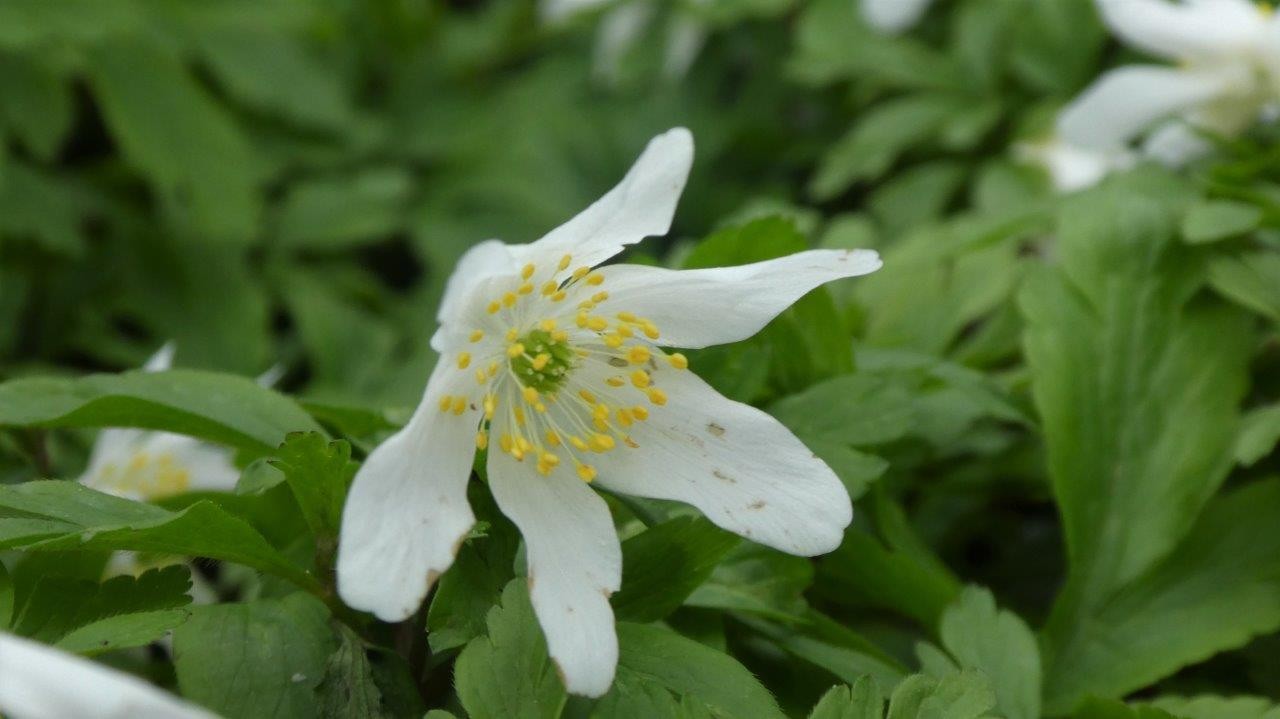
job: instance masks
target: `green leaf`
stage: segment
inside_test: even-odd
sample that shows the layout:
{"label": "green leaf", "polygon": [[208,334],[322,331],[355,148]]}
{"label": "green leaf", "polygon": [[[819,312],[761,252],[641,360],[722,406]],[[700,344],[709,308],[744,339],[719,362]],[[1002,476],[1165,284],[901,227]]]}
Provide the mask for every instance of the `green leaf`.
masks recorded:
{"label": "green leaf", "polygon": [[14,615],[15,601],[15,589],[13,580],[4,563],[0,561],[0,627],[10,627]]}
{"label": "green leaf", "polygon": [[25,595],[22,606],[16,607],[11,628],[14,633],[48,643],[56,643],[71,651],[97,653],[112,649],[149,644],[186,619],[187,612],[181,608],[189,605],[190,574],[185,566],[173,566],[146,572],[137,577],[127,576],[116,577],[101,583],[60,576],[44,576]]}
{"label": "green leaf", "polygon": [[191,616],[187,609],[173,609],[131,613],[104,618],[74,629],[57,641],[56,646],[66,651],[90,655],[146,646],[161,639],[186,621]]}
{"label": "green leaf", "polygon": [[249,524],[210,501],[201,500],[177,512],[104,494],[70,481],[39,481],[13,486],[0,486],[0,548],[15,547],[33,551],[100,550],[126,550],[209,558],[235,562],[280,576],[308,590],[318,586],[314,578],[279,552]]}
{"label": "green leaf", "polygon": [[963,669],[979,670],[989,678],[996,696],[996,706],[1005,719],[1038,719],[1040,715],[1041,677],[1040,656],[1035,636],[1017,615],[1005,610],[997,610],[994,599],[988,590],[968,586],[942,615],[939,632],[942,643]]}
{"label": "green leaf", "polygon": [[404,172],[396,169],[367,170],[355,176],[318,180],[294,186],[282,205],[278,219],[277,237],[281,244],[293,248],[332,250],[383,238],[397,231],[404,222],[405,207],[413,185],[412,178]]}
{"label": "green leaf", "polygon": [[103,3],[96,0],[65,0],[55,3],[38,0],[11,0],[0,5],[0,47],[26,49],[31,46],[60,41],[92,41],[112,35],[135,31],[143,25],[145,20],[137,5],[130,0]]}
{"label": "green leaf", "polygon": [[1262,218],[1262,209],[1254,205],[1235,201],[1223,200],[1202,200],[1191,206],[1182,222],[1181,229],[1183,237],[1188,243],[1195,244],[1209,243],[1244,234],[1257,228]]}
{"label": "green leaf", "polygon": [[291,431],[321,430],[318,424],[292,401],[243,377],[188,370],[173,370],[165,372],[129,372],[117,375],[90,375],[78,378],[23,378],[0,383],[0,426],[41,427],[133,427],[168,431],[226,444],[263,455],[278,446]]}
{"label": "green leaf", "polygon": [[883,719],[884,699],[874,681],[869,677],[862,677],[850,686],[836,686],[825,693],[809,715],[808,719]]}
{"label": "green leaf", "polygon": [[15,237],[32,238],[49,251],[72,257],[80,257],[84,250],[84,237],[79,225],[82,213],[81,203],[68,183],[17,160],[10,160],[0,173],[0,230]]}
{"label": "green leaf", "polygon": [[1223,697],[1207,695],[1192,697],[1159,697],[1149,702],[1149,706],[1165,711],[1181,719],[1280,719],[1280,707],[1265,698],[1257,697]]}
{"label": "green leaf", "polygon": [[254,602],[196,607],[191,618],[174,632],[174,665],[182,695],[227,717],[286,719],[312,719],[319,715],[316,690],[325,675],[326,661],[336,647],[326,608],[317,600],[304,594],[293,594],[281,599],[261,599]]}
{"label": "green leaf", "polygon": [[1236,461],[1243,466],[1251,466],[1270,453],[1280,441],[1280,405],[1270,405],[1253,409],[1244,416],[1236,440],[1234,453]]}
{"label": "green leaf", "polygon": [[508,584],[502,595],[501,605],[492,609],[487,618],[488,634],[471,641],[459,656],[455,666],[455,683],[462,705],[473,719],[553,719],[559,717],[567,696],[547,653],[544,639],[533,613],[524,579],[516,579]]}
{"label": "green leaf", "polygon": [[617,624],[620,652],[617,684],[601,701],[602,706],[624,707],[628,697],[623,696],[627,686],[646,684],[663,688],[677,696],[689,695],[706,705],[715,715],[735,719],[767,719],[784,717],[772,696],[748,670],[731,657],[695,641],[657,626],[621,622]]}
{"label": "green leaf", "polygon": [[871,641],[834,620],[813,610],[809,610],[784,624],[738,615],[736,618],[789,654],[824,670],[843,681],[853,683],[865,675],[871,677],[882,690],[896,686],[908,673],[904,666]]}
{"label": "green leaf", "polygon": [[1214,290],[1236,303],[1275,321],[1280,321],[1280,257],[1273,251],[1259,251],[1215,256],[1209,262],[1209,281]]}
{"label": "green leaf", "polygon": [[834,378],[816,384],[804,391],[779,400],[769,407],[769,412],[804,440],[824,440],[862,448],[885,444],[900,439],[910,431],[915,418],[910,395],[901,385],[885,382],[883,378],[859,373]]}
{"label": "green leaf", "polygon": [[7,98],[0,110],[0,121],[22,140],[34,156],[44,161],[52,160],[63,143],[74,118],[70,83],[37,53],[21,54],[0,53],[0,97]]}
{"label": "green leaf", "polygon": [[1151,706],[1128,706],[1118,700],[1094,698],[1089,698],[1080,704],[1072,715],[1072,719],[1181,719],[1161,709]]}
{"label": "green leaf", "polygon": [[801,595],[813,580],[813,568],[808,560],[752,543],[739,543],[712,572],[710,578],[695,589],[685,602],[690,606],[733,611],[743,611],[767,617],[789,619],[804,611],[805,605]]}
{"label": "green leaf", "polygon": [[1253,346],[1248,315],[1217,302],[1190,302],[1201,281],[1199,258],[1174,238],[1185,188],[1161,173],[1133,173],[1077,198],[1063,210],[1059,233],[1060,269],[1035,274],[1022,293],[1021,305],[1027,324],[1024,338],[1036,406],[1042,419],[1051,479],[1061,512],[1071,565],[1070,580],[1051,623],[1058,631],[1166,555],[1189,529],[1199,511],[1226,476],[1239,417],[1237,407],[1245,386],[1245,370]]}
{"label": "green leaf", "polygon": [[138,37],[125,41],[104,43],[93,49],[88,65],[90,83],[108,126],[129,162],[143,172],[166,198],[180,227],[189,227],[202,238],[245,244],[253,238],[259,211],[255,161],[248,144],[233,121],[197,83],[173,54]]}
{"label": "green leaf", "polygon": [[317,542],[336,543],[341,520],[342,508],[348,488],[358,466],[351,458],[351,446],[344,440],[330,441],[320,432],[292,433],[276,452],[277,458],[271,463],[281,470]]}
{"label": "green leaf", "polygon": [[362,641],[347,625],[335,623],[339,644],[325,663],[324,677],[317,689],[319,700],[319,716],[348,719],[383,719],[386,715],[381,708],[381,694],[373,678],[370,664]]}
{"label": "green leaf", "polygon": [[807,249],[805,237],[798,230],[793,220],[781,216],[771,215],[742,224],[719,230],[702,240],[684,259],[682,269],[701,269],[754,263],[787,255]]}
{"label": "green leaf", "polygon": [[617,619],[641,622],[652,622],[663,618],[678,608],[692,592],[705,582],[719,563],[740,541],[737,537],[716,527],[704,518],[679,517],[654,526],[622,542],[623,562],[623,580],[620,590],[610,598]]}
{"label": "green leaf", "polygon": [[995,706],[995,695],[984,675],[976,671],[965,671],[938,678],[922,675],[913,675],[904,680],[894,691],[890,699],[887,719],[983,719]]}
{"label": "green leaf", "polygon": [[1280,520],[1280,481],[1270,480],[1248,486],[1210,504],[1174,553],[1094,609],[1086,620],[1055,636],[1056,643],[1046,678],[1045,712],[1061,713],[1071,709],[1084,696],[1120,697],[1218,652],[1242,646],[1254,636],[1280,629],[1280,607],[1273,599],[1280,591],[1280,534],[1272,530]]}

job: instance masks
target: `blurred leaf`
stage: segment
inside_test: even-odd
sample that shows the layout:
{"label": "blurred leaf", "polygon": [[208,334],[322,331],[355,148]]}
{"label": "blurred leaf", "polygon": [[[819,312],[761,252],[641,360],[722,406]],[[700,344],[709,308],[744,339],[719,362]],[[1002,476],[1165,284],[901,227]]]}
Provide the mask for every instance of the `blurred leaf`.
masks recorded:
{"label": "blurred leaf", "polygon": [[62,0],[56,3],[43,0],[10,0],[0,5],[0,46],[20,49],[55,41],[90,41],[140,28],[145,20],[133,0],[121,0],[105,3],[95,0]]}
{"label": "blurred leaf", "polygon": [[836,686],[829,690],[821,699],[809,715],[808,719],[883,719],[884,699],[874,681],[869,677],[862,677],[850,686]]}
{"label": "blurred leaf", "polygon": [[967,177],[966,168],[959,163],[948,160],[939,160],[918,165],[901,172],[875,190],[868,202],[872,212],[882,224],[886,233],[892,235],[902,233],[919,225],[933,221],[942,213]]}
{"label": "blurred leaf", "polygon": [[970,586],[966,588],[954,603],[943,612],[939,632],[942,643],[962,668],[981,671],[991,682],[996,698],[996,707],[1005,719],[1036,719],[1040,718],[1041,676],[1039,651],[1034,634],[1018,616],[1006,610],[998,610],[990,591]]}
{"label": "blurred leaf", "polygon": [[1174,716],[1184,719],[1280,719],[1280,708],[1267,699],[1258,697],[1235,697],[1198,696],[1194,697],[1158,697],[1150,702],[1150,706],[1163,710]]}
{"label": "blurred leaf", "polygon": [[67,183],[16,160],[10,160],[0,173],[0,231],[9,236],[34,239],[49,251],[73,257],[80,257],[84,251],[85,241],[80,228],[81,203],[77,195]]}
{"label": "blurred leaf", "polygon": [[1082,702],[1071,715],[1072,719],[1184,719],[1173,715],[1161,709],[1151,706],[1128,706],[1118,700],[1090,698]]}
{"label": "blurred leaf", "polygon": [[321,431],[318,425],[293,402],[242,377],[187,370],[172,370],[164,372],[129,372],[117,375],[90,375],[78,378],[23,378],[0,383],[0,426],[43,427],[136,427],[185,434],[263,454],[280,444],[288,433],[296,431]]}
{"label": "blurred leaf", "polygon": [[610,598],[617,619],[639,622],[653,622],[661,619],[677,609],[693,591],[705,581],[719,563],[740,541],[736,536],[718,528],[703,518],[678,517],[652,527],[622,542],[624,577],[620,590]]}
{"label": "blurred leaf", "polygon": [[278,219],[278,240],[282,245],[293,248],[332,250],[383,238],[400,230],[404,222],[405,205],[413,185],[412,179],[406,172],[393,168],[365,170],[357,175],[320,179],[294,185],[281,207]]}
{"label": "blurred leaf", "polygon": [[1200,201],[1192,205],[1183,219],[1181,229],[1183,237],[1188,243],[1199,244],[1212,242],[1244,234],[1258,227],[1263,215],[1262,209],[1254,205],[1235,201],[1221,200]]}
{"label": "blurred leaf", "polygon": [[1243,417],[1235,445],[1235,459],[1242,466],[1251,466],[1271,452],[1280,440],[1280,405],[1268,405],[1251,411]]}
{"label": "blurred leaf", "polygon": [[695,589],[686,602],[690,606],[747,612],[767,617],[790,619],[803,611],[804,605],[801,595],[813,580],[813,566],[805,559],[788,555],[755,543],[740,543],[712,572],[710,578]]}
{"label": "blurred leaf", "polygon": [[1280,321],[1280,257],[1272,250],[1214,256],[1209,262],[1209,282],[1218,293],[1238,304],[1275,321]]}
{"label": "blurred leaf", "polygon": [[319,716],[316,690],[324,678],[327,660],[337,643],[329,626],[327,610],[316,598],[301,594],[293,594],[281,599],[261,599],[253,602],[196,607],[190,619],[175,631],[173,653],[178,683],[183,696],[227,716],[246,718],[309,719]]}
{"label": "blurred leaf", "polygon": [[179,512],[115,497],[67,481],[37,481],[20,485],[0,486],[0,548],[15,547],[36,551],[128,550],[211,558],[238,563],[280,576],[308,589],[315,588],[318,583],[308,573],[281,554],[247,523],[208,501],[200,501]]}
{"label": "blurred leaf", "polygon": [[173,55],[149,43],[136,41],[103,43],[92,52],[89,65],[91,85],[107,122],[128,161],[146,175],[167,200],[181,227],[190,227],[199,238],[234,243],[246,243],[253,239],[258,218],[257,173],[250,147],[231,118],[207,94]]}
{"label": "blurred leaf", "polygon": [[7,126],[26,146],[35,157],[43,161],[52,160],[63,144],[74,120],[71,88],[66,79],[35,53],[16,54],[0,52],[0,96],[6,99],[0,107],[0,123]]}
{"label": "blurred leaf", "polygon": [[1064,96],[1080,89],[1097,74],[1097,62],[1108,37],[1091,0],[1058,0],[1051,2],[1022,0],[1018,14],[1018,31],[1011,34],[1010,66],[1013,74],[1034,90]]}
{"label": "blurred leaf", "polygon": [[501,605],[490,610],[487,618],[488,634],[473,639],[461,653],[455,665],[455,683],[461,704],[473,719],[554,719],[559,716],[566,699],[565,691],[557,677],[555,666],[547,654],[546,645],[533,613],[524,579],[514,579],[503,590]]}

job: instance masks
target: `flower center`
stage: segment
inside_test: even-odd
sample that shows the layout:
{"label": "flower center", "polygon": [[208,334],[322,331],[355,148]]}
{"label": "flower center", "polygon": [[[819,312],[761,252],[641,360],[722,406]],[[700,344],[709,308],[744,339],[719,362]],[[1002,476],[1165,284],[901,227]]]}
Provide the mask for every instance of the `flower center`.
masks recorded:
{"label": "flower center", "polygon": [[[476,439],[477,448],[487,450],[492,432],[499,449],[520,462],[529,459],[539,474],[548,475],[563,464],[572,466],[579,477],[590,482],[597,474],[589,456],[622,448],[639,449],[630,429],[649,418],[650,406],[666,405],[667,393],[659,387],[662,371],[687,369],[688,363],[683,354],[666,354],[654,344],[661,332],[653,321],[612,307],[603,275],[583,266],[568,272],[571,259],[568,255],[541,277],[533,263],[525,266],[514,286],[486,304],[488,321],[471,332],[470,339],[477,349],[477,367],[472,369],[472,352],[460,352],[456,359],[457,369],[473,373],[483,397],[477,401],[472,395],[443,396],[439,403],[440,411],[462,416],[468,407],[484,408]],[[503,338],[504,344],[484,340],[494,334]]]}
{"label": "flower center", "polygon": [[153,457],[145,451],[138,451],[123,465],[113,462],[106,463],[94,479],[93,484],[99,490],[119,496],[134,497],[144,500],[160,499],[187,491],[190,486],[190,473],[177,463],[171,454],[166,452]]}

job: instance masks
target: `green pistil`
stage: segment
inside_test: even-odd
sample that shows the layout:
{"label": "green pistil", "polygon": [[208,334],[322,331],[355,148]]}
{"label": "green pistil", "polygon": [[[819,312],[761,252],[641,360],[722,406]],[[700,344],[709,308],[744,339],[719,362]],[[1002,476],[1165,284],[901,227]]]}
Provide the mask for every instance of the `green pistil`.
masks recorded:
{"label": "green pistil", "polygon": [[[570,371],[574,368],[576,357],[574,352],[567,342],[558,342],[553,339],[551,333],[540,329],[533,329],[517,341],[525,347],[524,355],[510,359],[511,368],[522,385],[536,389],[540,394],[553,393],[563,385]],[[541,369],[535,369],[534,361],[540,354],[547,354],[550,358]]]}

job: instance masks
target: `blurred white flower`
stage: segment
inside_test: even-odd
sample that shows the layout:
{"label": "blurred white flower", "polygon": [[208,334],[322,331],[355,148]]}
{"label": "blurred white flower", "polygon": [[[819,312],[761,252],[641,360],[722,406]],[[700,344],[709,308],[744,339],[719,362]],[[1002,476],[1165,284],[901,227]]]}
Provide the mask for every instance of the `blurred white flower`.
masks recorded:
{"label": "blurred white flower", "polygon": [[679,271],[649,266],[600,264],[645,237],[667,233],[692,161],[693,145],[689,131],[679,127],[653,139],[619,186],[568,222],[528,246],[485,241],[463,256],[447,285],[432,345],[442,356],[408,425],[372,452],[356,476],[345,506],[337,571],[339,592],[348,604],[391,622],[415,613],[434,579],[451,565],[459,545],[474,520],[465,495],[475,450],[486,451],[489,486],[501,510],[519,527],[528,549],[528,578],[533,606],[569,692],[598,696],[610,687],[617,660],[617,641],[608,597],[620,584],[622,554],[607,505],[588,485],[593,481],[614,492],[687,502],[718,525],[762,544],[799,555],[816,555],[836,548],[851,517],[851,502],[838,477],[785,427],[761,410],[726,399],[691,372],[684,355],[664,352],[666,346],[693,348],[738,341],[750,336],[809,290],[831,280],[870,273],[882,264],[874,251],[815,250],[745,266]]}
{"label": "blurred white flower", "polygon": [[1108,27],[1125,42],[1151,54],[1177,62],[1179,66],[1137,65],[1117,68],[1102,75],[1060,114],[1056,128],[1065,142],[1084,150],[1108,153],[1126,151],[1134,140],[1162,119],[1177,118],[1178,122],[1163,126],[1148,138],[1144,153],[1166,164],[1180,165],[1209,149],[1195,129],[1229,136],[1240,132],[1258,120],[1276,100],[1280,86],[1280,23],[1268,6],[1241,0],[1098,0],[1098,6]]}
{"label": "blurred white flower", "polygon": [[12,719],[216,719],[216,715],[172,696],[138,678],[48,646],[0,632],[0,713]]}
{"label": "blurred white flower", "polygon": [[1046,171],[1054,188],[1060,192],[1070,192],[1092,186],[1111,172],[1131,167],[1136,162],[1136,154],[1126,150],[1114,151],[1098,151],[1085,149],[1065,143],[1059,136],[1036,142],[1021,143],[1014,148],[1015,156],[1022,161],[1039,165]]}
{"label": "blurred white flower", "polygon": [[[624,58],[642,39],[657,15],[657,5],[651,0],[542,0],[540,7],[543,20],[550,24],[562,23],[581,13],[611,6],[599,23],[593,57],[593,73],[606,82],[616,82]],[[705,23],[695,15],[677,9],[669,20],[663,60],[663,74],[667,79],[678,80],[686,74],[704,45],[708,31]],[[695,5],[706,0],[687,0]]]}
{"label": "blurred white flower", "polygon": [[898,34],[904,32],[917,24],[934,0],[853,0],[859,3],[862,17],[871,28],[885,34]]}

